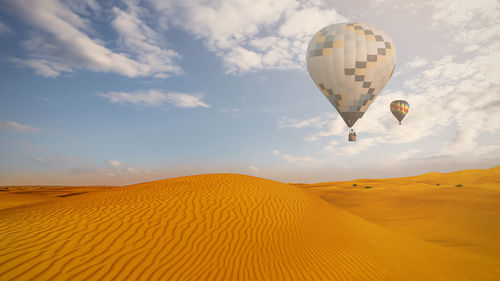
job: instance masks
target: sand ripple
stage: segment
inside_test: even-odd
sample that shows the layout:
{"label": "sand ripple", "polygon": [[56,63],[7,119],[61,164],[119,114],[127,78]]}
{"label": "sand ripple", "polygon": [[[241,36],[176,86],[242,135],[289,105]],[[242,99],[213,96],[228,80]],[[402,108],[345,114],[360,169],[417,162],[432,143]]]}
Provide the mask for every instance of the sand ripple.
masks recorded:
{"label": "sand ripple", "polygon": [[[474,261],[448,250],[413,238],[402,236],[364,220],[329,204],[305,190],[286,184],[243,175],[215,174],[170,179],[68,197],[54,202],[10,209],[0,210],[0,280],[435,280],[484,279]],[[467,269],[455,266],[467,262]]]}

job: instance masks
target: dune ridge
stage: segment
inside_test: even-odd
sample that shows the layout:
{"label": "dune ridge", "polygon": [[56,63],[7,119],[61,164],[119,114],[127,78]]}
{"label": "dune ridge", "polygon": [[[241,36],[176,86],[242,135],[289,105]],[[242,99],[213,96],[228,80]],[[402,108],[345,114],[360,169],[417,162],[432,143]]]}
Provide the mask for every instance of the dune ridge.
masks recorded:
{"label": "dune ridge", "polygon": [[419,280],[493,280],[496,272],[484,270],[496,266],[469,254],[442,247],[391,231],[334,206],[307,191],[291,185],[249,176],[230,174],[213,174],[176,178],[134,185],[67,197],[60,200],[0,210],[0,280],[7,280]]}
{"label": "dune ridge", "polygon": [[[439,245],[481,255],[483,259],[488,259],[496,262],[498,269],[500,261],[500,166],[488,169],[475,169],[446,173],[429,173],[418,176],[387,179],[363,179],[345,182],[333,182],[304,185],[298,185],[319,196],[330,203],[378,225]],[[366,184],[374,188],[365,189]]]}

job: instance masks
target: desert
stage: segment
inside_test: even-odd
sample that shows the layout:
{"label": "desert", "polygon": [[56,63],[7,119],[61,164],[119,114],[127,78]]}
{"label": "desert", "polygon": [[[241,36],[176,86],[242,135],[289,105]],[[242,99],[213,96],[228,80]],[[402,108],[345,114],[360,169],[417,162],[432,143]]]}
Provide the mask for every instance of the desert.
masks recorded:
{"label": "desert", "polygon": [[432,173],[414,177],[386,179],[372,179],[312,184],[290,184],[238,174],[212,174],[189,176],[125,186],[59,187],[3,187],[0,196],[0,275],[2,280],[497,280],[500,275],[499,225],[500,209],[497,203],[500,198],[500,166],[491,169],[462,171],[446,174]]}

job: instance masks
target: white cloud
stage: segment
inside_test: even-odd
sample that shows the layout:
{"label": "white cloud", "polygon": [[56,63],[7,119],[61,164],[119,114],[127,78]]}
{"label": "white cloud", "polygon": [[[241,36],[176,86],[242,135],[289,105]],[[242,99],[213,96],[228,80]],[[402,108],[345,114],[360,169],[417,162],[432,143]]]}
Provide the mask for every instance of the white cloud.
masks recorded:
{"label": "white cloud", "polygon": [[479,0],[475,1],[461,0],[440,0],[433,2],[435,11],[432,18],[434,27],[439,30],[444,25],[454,28],[450,33],[454,41],[464,46],[462,51],[469,52],[473,52],[488,44],[498,40],[500,32],[500,3],[496,0]]}
{"label": "white cloud", "polygon": [[259,176],[260,174],[260,170],[254,165],[252,165],[248,167],[247,170],[250,175]]}
{"label": "white cloud", "polygon": [[346,142],[348,143],[340,147],[337,141],[333,141],[328,145],[324,147],[325,151],[338,155],[354,155],[359,153],[369,148],[377,145],[381,140],[374,138],[366,138],[353,142]]}
{"label": "white cloud", "polygon": [[136,173],[140,172],[138,169],[130,167],[129,167],[124,170],[127,172],[132,173]]}
{"label": "white cloud", "polygon": [[339,146],[339,142],[335,140],[334,140],[332,141],[331,141],[328,145],[324,147],[324,150],[329,152],[333,152],[337,150]]}
{"label": "white cloud", "polygon": [[98,0],[66,0],[65,3],[70,7],[72,11],[78,14],[86,15],[87,16],[93,13],[98,13],[102,11],[103,7],[99,5]]}
{"label": "white cloud", "polygon": [[169,103],[170,103],[176,107],[183,108],[191,108],[202,107],[209,108],[210,106],[201,100],[202,96],[200,95],[193,95],[182,93],[167,93],[166,97]]}
{"label": "white cloud", "polygon": [[113,92],[98,94],[113,103],[125,104],[127,103],[146,106],[158,106],[166,102],[170,103],[176,107],[183,108],[210,107],[209,105],[202,101],[202,95],[194,95],[182,93],[166,93],[156,90],[149,90],[147,91],[141,91],[129,93],[125,92]]}
{"label": "white cloud", "polygon": [[115,167],[115,168],[120,166],[123,164],[120,161],[116,160],[109,160],[108,163],[111,167]]}
{"label": "white cloud", "polygon": [[[439,156],[444,157],[466,156],[472,158],[479,154],[480,136],[487,133],[497,137],[500,130],[500,88],[498,80],[500,53],[500,3],[496,1],[433,1],[434,9],[433,24],[443,40],[452,40],[450,44],[440,46],[446,55],[439,57],[439,53],[424,56],[420,54],[404,65],[406,70],[396,80],[401,81],[404,87],[399,90],[385,89],[355,126],[358,133],[358,143],[353,145],[347,143],[345,126],[339,117],[315,117],[301,121],[295,120],[291,125],[279,127],[300,128],[311,127],[307,121],[319,118],[317,131],[304,138],[308,141],[319,141],[327,136],[340,136],[343,147],[336,141],[332,144],[324,145],[324,151],[337,154],[353,155],[376,147],[408,143],[415,143],[414,148],[404,153],[404,157],[413,158],[426,148],[424,139],[432,137],[439,142],[433,149],[437,152],[427,157]],[[403,121],[403,125],[399,126],[389,110],[389,102],[396,99],[406,99],[410,104],[410,111]],[[498,151],[487,147],[480,150]],[[326,124],[332,124],[329,130]],[[338,124],[332,125],[335,120]]]}
{"label": "white cloud", "polygon": [[177,0],[171,1],[151,0],[157,10],[166,18],[171,18],[172,24],[192,34],[220,57],[222,58],[227,73],[242,73],[266,69],[303,69],[305,59],[304,54],[309,40],[315,32],[325,25],[348,20],[334,9],[328,7],[319,1],[285,0],[275,1],[255,0],[213,1]]}
{"label": "white cloud", "polygon": [[[113,13],[114,18],[113,26],[120,36],[121,50],[117,51],[113,50],[110,43],[100,40],[97,32],[92,29],[92,12],[100,7],[96,1],[88,1],[78,4],[77,0],[64,3],[57,0],[38,1],[24,0],[7,2],[14,12],[32,28],[32,37],[23,44],[31,59],[16,59],[14,62],[33,68],[37,74],[47,77],[55,77],[64,72],[71,72],[80,69],[84,69],[96,72],[112,72],[129,77],[148,76],[164,77],[173,74],[178,74],[182,72],[174,61],[180,56],[172,50],[165,48],[160,39],[158,33],[149,28],[146,23],[133,12],[133,6],[129,4],[129,11],[124,11],[114,8]],[[146,36],[141,38],[140,33]],[[86,14],[87,9],[92,10]]]}
{"label": "white cloud", "polygon": [[167,100],[166,94],[156,90],[150,90],[148,91],[142,91],[130,93],[124,92],[112,92],[99,94],[99,96],[103,97],[107,99],[113,103],[121,103],[119,104],[129,103],[138,105],[155,106],[160,105]]}
{"label": "white cloud", "polygon": [[156,9],[162,12],[164,16],[170,16],[174,24],[193,34],[198,38],[206,40],[207,46],[214,50],[226,49],[227,50],[239,46],[239,43],[249,38],[257,35],[261,26],[269,25],[277,22],[282,15],[283,11],[297,7],[297,2],[293,0],[276,1],[252,0],[222,1],[205,1],[185,0],[169,1],[153,0]]}
{"label": "white cloud", "polygon": [[484,145],[477,148],[476,147],[475,153],[476,155],[481,156],[491,156],[495,157],[495,156],[499,155],[500,149],[500,145]]}
{"label": "white cloud", "polygon": [[41,128],[38,128],[22,124],[12,121],[6,121],[4,122],[0,122],[0,130],[12,131],[26,133],[32,133],[39,132]]}
{"label": "white cloud", "polygon": [[318,6],[308,7],[301,6],[303,7],[292,11],[287,15],[285,15],[286,19],[284,23],[279,28],[279,34],[284,37],[289,38],[308,36],[312,36],[311,32],[316,32],[321,28],[333,22],[341,22],[346,21],[346,18],[339,14],[333,9],[325,9]]}
{"label": "white cloud", "polygon": [[288,154],[284,154],[277,150],[273,150],[272,153],[279,156],[283,159],[290,163],[303,164],[315,163],[319,162],[319,160],[312,157],[304,156],[300,157],[294,156]]}
{"label": "white cloud", "polygon": [[325,114],[323,115],[311,118],[304,120],[299,120],[287,118],[280,119],[278,127],[281,128],[300,128],[309,127],[322,128],[325,126],[329,119],[330,119],[335,115],[331,114]]}
{"label": "white cloud", "polygon": [[420,150],[416,149],[410,149],[405,151],[396,153],[390,157],[389,161],[392,163],[395,162],[399,162],[404,161],[409,159],[413,159],[417,154],[421,152]]}
{"label": "white cloud", "polygon": [[279,129],[288,128],[305,128],[309,127],[319,129],[318,131],[304,138],[304,140],[311,142],[319,140],[325,137],[332,136],[341,136],[346,134],[348,130],[342,118],[336,113],[329,113],[303,120],[299,120],[291,118],[285,118],[280,120],[278,126]]}
{"label": "white cloud", "polygon": [[[317,128],[316,132],[305,137],[305,141],[318,141],[332,137],[340,137],[341,142],[336,141],[323,146],[325,152],[332,153],[336,155],[354,155],[383,144],[398,144],[415,142],[439,132],[438,128],[448,126],[452,121],[452,113],[442,109],[443,104],[440,100],[447,92],[438,87],[413,95],[408,95],[401,91],[387,91],[376,99],[364,116],[354,126],[358,135],[358,142],[347,142],[348,129],[342,118],[337,114],[325,114],[305,120],[295,120],[284,125],[282,120],[279,127],[284,128],[303,128],[307,126]],[[410,104],[410,111],[403,121],[403,125],[399,126],[397,121],[389,110],[389,104],[395,99],[407,99]],[[435,91],[441,94],[434,98]]]}
{"label": "white cloud", "polygon": [[406,63],[405,66],[405,67],[410,69],[412,68],[416,68],[424,66],[428,63],[428,60],[426,58],[417,56],[411,61]]}
{"label": "white cloud", "polygon": [[433,2],[435,6],[435,12],[433,15],[434,25],[445,24],[455,26],[468,26],[472,23],[481,20],[486,20],[489,22],[499,18],[498,10],[500,9],[500,3],[496,0],[478,0],[474,1],[464,0],[441,0]]}
{"label": "white cloud", "polygon": [[347,132],[347,128],[344,121],[341,117],[337,115],[335,119],[328,121],[323,128],[324,129],[320,131],[316,134],[314,135],[318,138],[320,137],[335,136],[339,136],[343,135]]}
{"label": "white cloud", "polygon": [[154,73],[155,77],[163,78],[169,73],[179,74],[183,72],[180,67],[175,64],[174,60],[181,56],[173,50],[165,48],[165,42],[162,42],[160,34],[155,31],[144,22],[141,18],[141,14],[147,13],[147,10],[134,5],[129,2],[127,12],[116,7],[112,9],[115,18],[112,23],[113,28],[119,33],[119,42],[124,51],[134,54],[139,61],[150,67],[149,72]]}
{"label": "white cloud", "polygon": [[238,46],[225,55],[224,61],[227,68],[227,72],[235,72],[239,71],[246,72],[258,68],[262,63],[262,54],[243,48]]}
{"label": "white cloud", "polygon": [[22,59],[12,58],[9,60],[17,64],[26,66],[32,68],[35,72],[37,74],[44,77],[49,77],[53,78],[59,76],[61,72],[73,72],[73,69],[69,66],[65,64],[55,62],[42,59]]}

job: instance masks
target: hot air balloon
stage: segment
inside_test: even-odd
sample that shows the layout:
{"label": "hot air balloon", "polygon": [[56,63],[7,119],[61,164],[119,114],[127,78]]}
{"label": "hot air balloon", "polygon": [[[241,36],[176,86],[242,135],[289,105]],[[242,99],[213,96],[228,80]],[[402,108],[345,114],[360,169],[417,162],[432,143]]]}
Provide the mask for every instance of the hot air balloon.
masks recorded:
{"label": "hot air balloon", "polygon": [[396,61],[396,53],[394,43],[380,28],[362,23],[341,23],[326,26],[316,33],[309,42],[306,57],[307,66],[311,77],[316,85],[338,112],[345,122],[349,129],[349,141],[356,141],[355,132],[352,127],[362,116],[392,76]]}
{"label": "hot air balloon", "polygon": [[399,121],[399,125],[401,125],[401,122],[409,111],[409,104],[407,101],[403,100],[394,100],[396,101],[392,101],[390,105],[390,109],[392,113],[397,119]]}

